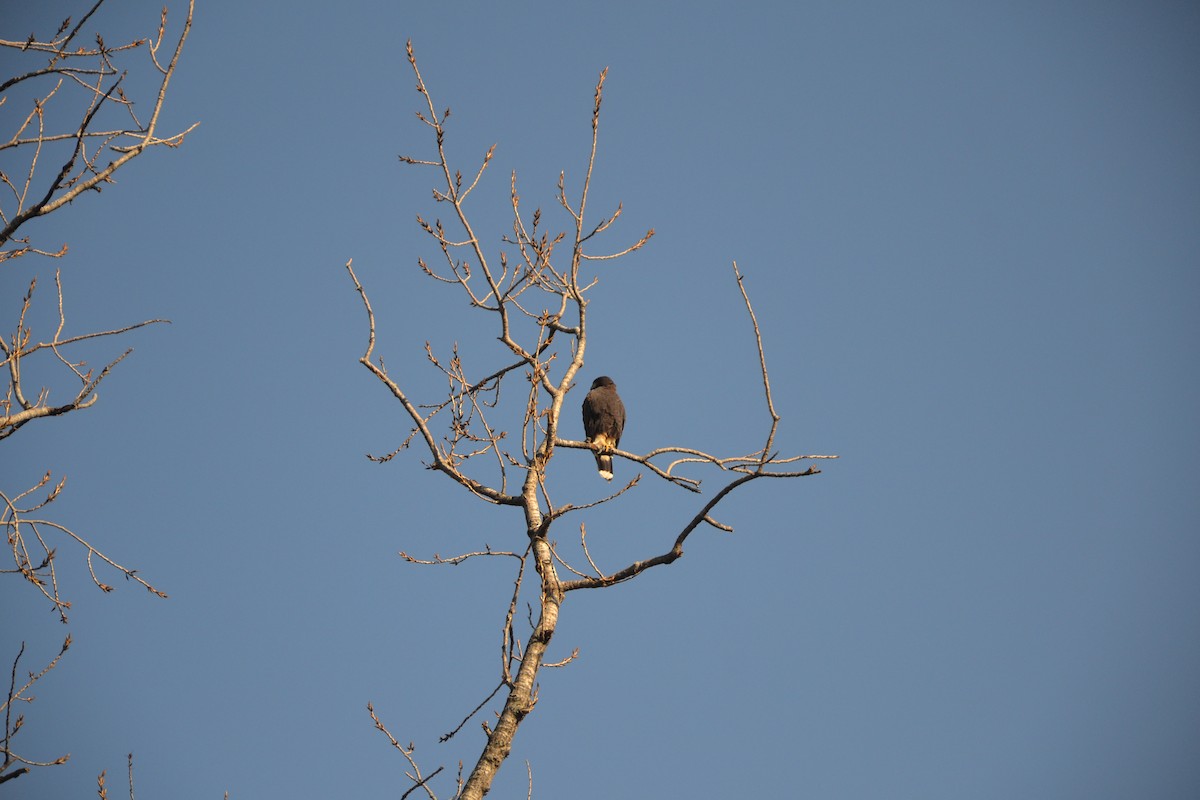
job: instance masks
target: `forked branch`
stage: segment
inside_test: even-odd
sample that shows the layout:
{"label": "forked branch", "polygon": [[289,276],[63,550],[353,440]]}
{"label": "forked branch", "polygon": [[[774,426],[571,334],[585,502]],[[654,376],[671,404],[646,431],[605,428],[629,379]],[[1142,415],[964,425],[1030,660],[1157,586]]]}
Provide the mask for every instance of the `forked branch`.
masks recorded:
{"label": "forked branch", "polygon": [[[66,319],[60,270],[55,271],[55,284],[57,292],[58,325],[49,341],[35,341],[26,319],[31,306],[37,283],[36,277],[31,281],[18,316],[16,329],[8,338],[0,337],[0,368],[7,372],[8,384],[5,394],[0,400],[0,440],[10,436],[23,426],[36,419],[57,416],[90,407],[99,399],[95,391],[116,365],[132,353],[133,349],[129,348],[96,372],[86,369],[86,362],[69,360],[64,354],[64,348],[84,341],[117,336],[151,325],[170,322],[163,319],[152,319],[115,329],[63,337]],[[49,403],[50,391],[44,384],[35,392],[30,390],[25,379],[29,358],[42,353],[52,354],[79,381],[74,396],[67,403],[53,404]]]}
{"label": "forked branch", "polygon": [[0,569],[0,574],[18,574],[38,589],[43,596],[52,603],[62,622],[67,622],[67,612],[72,604],[61,595],[56,562],[58,551],[51,538],[61,535],[84,549],[90,577],[98,588],[105,592],[112,592],[114,587],[102,581],[96,572],[96,560],[101,562],[160,598],[166,598],[167,594],[153,586],[140,576],[138,570],[118,563],[70,528],[52,520],[30,516],[56,501],[65,485],[67,479],[61,478],[41,500],[33,500],[26,504],[28,497],[50,485],[51,473],[47,472],[39,482],[15,497],[11,497],[0,490],[0,527],[5,530],[13,562],[13,569]]}

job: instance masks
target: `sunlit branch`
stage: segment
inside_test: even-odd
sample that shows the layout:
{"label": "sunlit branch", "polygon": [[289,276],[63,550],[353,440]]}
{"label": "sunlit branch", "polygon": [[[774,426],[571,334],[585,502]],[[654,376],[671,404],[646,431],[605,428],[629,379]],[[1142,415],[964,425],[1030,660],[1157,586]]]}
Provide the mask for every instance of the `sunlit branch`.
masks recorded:
{"label": "sunlit branch", "polygon": [[[34,419],[57,416],[91,407],[97,400],[96,389],[114,368],[132,352],[132,347],[108,363],[97,374],[80,372],[79,365],[64,357],[61,348],[92,339],[117,336],[150,325],[170,322],[162,319],[149,320],[115,329],[93,332],[67,337],[62,336],[66,321],[60,272],[56,270],[55,277],[58,307],[58,326],[51,341],[34,342],[25,321],[36,289],[37,279],[31,280],[18,317],[16,329],[8,340],[0,336],[0,368],[6,368],[10,380],[6,396],[0,400],[0,439],[6,438]],[[48,401],[49,390],[42,386],[35,399],[26,395],[25,379],[26,358],[48,349],[81,383],[73,399],[66,403],[51,406]]]}
{"label": "sunlit branch", "polygon": [[765,356],[759,324],[745,287],[743,278],[735,260],[732,266],[742,296],[753,326],[759,359],[764,392],[768,411],[771,421],[769,432],[761,453],[760,468],[764,468],[770,461],[771,450],[780,419],[774,407]]}
{"label": "sunlit branch", "polygon": [[476,495],[491,502],[506,505],[521,505],[520,497],[507,494],[492,488],[464,474],[453,465],[438,445],[423,416],[396,382],[392,380],[383,366],[371,360],[376,340],[374,314],[367,295],[352,268],[352,261],[347,261],[346,268],[361,298],[368,317],[369,335],[367,348],[359,361],[381,381],[401,404],[419,430],[433,460],[432,467],[446,474]]}
{"label": "sunlit branch", "polygon": [[672,547],[664,553],[648,559],[636,561],[624,568],[613,573],[599,577],[586,577],[576,580],[562,582],[561,587],[564,593],[578,589],[595,588],[602,588],[626,581],[655,566],[672,563],[683,555],[683,544],[695,528],[703,522],[710,521],[709,514],[727,495],[744,483],[768,475],[759,473],[744,475],[735,479],[724,487],[706,503],[678,535]]}
{"label": "sunlit branch", "polygon": [[423,789],[430,800],[437,800],[436,797],[427,785],[428,781],[442,771],[444,766],[440,766],[429,775],[422,777],[420,769],[413,756],[415,749],[411,741],[407,748],[401,745],[379,718],[374,709],[372,703],[368,702],[367,707],[370,716],[377,730],[385,735],[393,747],[403,755],[410,765],[413,773],[406,773],[407,777],[414,782],[413,786],[401,796],[402,800],[408,797],[411,792],[419,788]]}
{"label": "sunlit branch", "polygon": [[[31,219],[52,213],[87,192],[100,189],[118,170],[152,146],[176,147],[197,127],[198,122],[180,132],[160,138],[157,130],[166,95],[191,28],[194,6],[194,0],[189,3],[187,16],[170,60],[165,66],[157,60],[157,52],[165,34],[165,9],[160,26],[159,40],[149,44],[151,60],[161,77],[149,117],[143,125],[135,120],[134,129],[92,131],[93,122],[109,102],[118,104],[133,113],[133,107],[122,89],[123,73],[114,67],[110,59],[117,53],[146,44],[145,38],[119,47],[106,47],[100,38],[98,49],[67,49],[81,27],[99,7],[98,2],[66,37],[48,42],[28,41],[20,43],[0,40],[0,47],[51,53],[53,57],[48,66],[26,72],[6,82],[0,92],[19,83],[57,76],[60,81],[36,100],[33,112],[2,147],[9,148],[32,146],[33,150],[22,191],[6,180],[18,200],[15,210],[4,213],[0,236],[0,247],[6,245],[23,225]],[[87,109],[74,132],[45,131],[43,107],[59,91],[65,78],[75,82],[91,95]],[[26,200],[40,162],[45,156],[44,145],[74,140],[74,146],[45,188],[34,194],[37,199],[27,205]],[[79,58],[98,59],[97,67],[60,67],[58,61]],[[36,116],[38,122],[37,137],[22,135]],[[101,144],[90,157],[84,145],[91,139],[99,139]],[[0,256],[12,257],[34,251],[21,248],[2,252]],[[107,151],[117,156],[103,167],[98,166],[101,154]],[[82,77],[91,77],[93,82],[82,81]],[[105,85],[108,78],[116,78],[109,85]],[[120,139],[131,143],[119,144]]]}

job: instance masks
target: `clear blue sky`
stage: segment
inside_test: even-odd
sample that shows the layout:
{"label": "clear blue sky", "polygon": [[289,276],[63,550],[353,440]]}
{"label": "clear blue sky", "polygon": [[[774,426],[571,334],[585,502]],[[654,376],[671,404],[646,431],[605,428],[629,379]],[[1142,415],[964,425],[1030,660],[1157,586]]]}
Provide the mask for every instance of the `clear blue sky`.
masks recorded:
{"label": "clear blue sky", "polygon": [[[613,243],[658,230],[645,251],[601,269],[584,378],[612,374],[629,408],[628,449],[683,443],[730,454],[756,448],[765,432],[751,336],[728,265],[739,261],[762,323],[786,452],[840,454],[818,478],[753,484],[720,510],[737,532],[698,531],[681,561],[613,590],[569,596],[549,657],[582,651],[574,666],[542,673],[540,700],[492,794],[524,798],[528,759],[536,797],[1193,798],[1200,795],[1200,428],[1200,11],[1191,3],[892,3],[274,4],[203,0],[167,106],[167,129],[202,122],[181,150],[145,155],[99,197],[86,197],[33,232],[72,245],[64,267],[70,329],[79,332],[163,316],[173,323],[128,336],[136,351],[106,382],[94,409],[29,426],[3,444],[3,485],[29,485],[49,467],[71,479],[53,514],[170,593],[164,602],[121,580],[111,596],[91,588],[78,550],[59,544],[75,646],[28,707],[22,754],[72,761],[6,785],[12,798],[84,797],[107,767],[119,796],[126,752],[135,752],[138,798],[397,797],[406,765],[369,723],[368,699],[427,768],[476,759],[484,738],[474,720],[447,746],[435,742],[495,686],[500,628],[513,575],[506,562],[418,569],[395,556],[524,546],[519,514],[477,503],[408,453],[381,467],[362,455],[393,450],[409,428],[401,411],[357,361],[366,340],[361,306],[341,266],[352,257],[380,315],[379,350],[395,374],[430,400],[442,391],[421,350],[468,341],[482,371],[490,335],[449,290],[421,278],[415,259],[436,254],[413,220],[435,214],[428,177],[396,160],[430,153],[402,46],[411,37],[436,102],[451,106],[449,150],[467,172],[494,141],[496,162],[478,196],[478,226],[496,250],[508,226],[508,172],[517,169],[525,202],[553,214],[557,172],[577,187],[585,161],[592,92],[599,69],[610,67],[593,199],[596,212],[625,202]],[[628,499],[585,516],[593,552],[605,567],[666,550],[697,501],[646,478]],[[0,580],[0,659],[27,640],[27,668],[52,655],[66,631],[28,585]],[[605,492],[585,452],[558,453],[560,498],[586,503]],[[3,38],[51,32],[79,3],[56,3],[42,16],[4,0]],[[154,32],[159,1],[116,4],[97,20],[101,31]],[[0,271],[3,319],[11,318],[31,273],[54,265],[23,258]]]}

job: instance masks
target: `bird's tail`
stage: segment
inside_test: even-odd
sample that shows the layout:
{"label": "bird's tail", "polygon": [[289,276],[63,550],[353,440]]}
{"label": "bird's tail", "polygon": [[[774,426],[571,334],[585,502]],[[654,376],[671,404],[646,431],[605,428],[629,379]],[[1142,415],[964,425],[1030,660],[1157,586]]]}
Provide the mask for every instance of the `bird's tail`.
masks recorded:
{"label": "bird's tail", "polygon": [[601,477],[608,481],[613,480],[613,461],[611,455],[603,454],[596,454],[595,457],[598,471]]}

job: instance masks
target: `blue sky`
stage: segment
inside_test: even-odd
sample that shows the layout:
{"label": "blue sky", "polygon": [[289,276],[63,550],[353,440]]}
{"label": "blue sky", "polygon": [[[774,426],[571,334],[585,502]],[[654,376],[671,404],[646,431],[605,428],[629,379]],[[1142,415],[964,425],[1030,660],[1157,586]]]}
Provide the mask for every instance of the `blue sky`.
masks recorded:
{"label": "blue sky", "polygon": [[[287,6],[201,0],[163,125],[202,124],[181,149],[141,157],[109,189],[41,222],[34,234],[72,247],[63,267],[69,328],[79,332],[165,316],[173,323],[129,335],[135,353],[105,382],[95,408],[28,427],[4,443],[3,486],[27,486],[49,468],[70,478],[53,514],[172,595],[163,602],[122,581],[110,596],[91,588],[79,552],[62,542],[59,556],[73,612],[65,629],[28,585],[2,580],[2,655],[28,641],[26,668],[53,655],[68,629],[76,644],[38,690],[20,753],[71,762],[9,783],[14,798],[79,796],[135,753],[138,797],[396,797],[406,765],[369,723],[367,700],[428,769],[475,759],[484,742],[475,720],[447,745],[436,741],[495,687],[499,633],[513,576],[508,563],[416,568],[396,556],[524,547],[519,514],[476,503],[408,452],[381,467],[362,455],[393,450],[409,429],[401,410],[357,361],[366,342],[362,309],[342,266],[351,257],[379,315],[379,352],[416,395],[436,400],[442,384],[422,359],[426,339],[443,354],[458,340],[481,372],[497,363],[492,331],[444,287],[422,279],[415,260],[436,255],[413,218],[436,215],[429,176],[396,160],[430,153],[402,46],[411,37],[435,102],[452,107],[448,148],[467,173],[493,142],[496,162],[476,196],[476,226],[497,251],[508,227],[508,173],[517,170],[524,202],[562,227],[553,196],[559,170],[576,187],[585,165],[595,76],[610,67],[591,208],[625,207],[613,249],[657,229],[647,249],[599,269],[583,380],[612,374],[630,411],[623,445],[636,452],[678,443],[729,454],[755,449],[767,431],[750,332],[729,266],[737,259],[763,328],[785,453],[838,453],[819,477],[751,484],[720,508],[735,534],[697,531],[681,560],[615,589],[569,596],[549,657],[582,651],[575,665],[542,673],[540,697],[492,794],[524,797],[529,760],[536,797],[1187,798],[1200,792],[1200,493],[1196,489],[1200,267],[1200,12],[1188,3],[471,4]],[[593,553],[608,568],[667,549],[697,501],[646,478],[627,498],[584,516]],[[586,452],[557,455],[556,493],[581,503],[604,495]],[[108,40],[155,30],[156,2],[107,8],[97,22]],[[3,38],[51,32],[75,5],[50,3],[44,17],[6,2]],[[0,298],[9,317],[32,275],[55,265],[23,258],[0,271]],[[555,538],[575,541],[569,519]]]}

